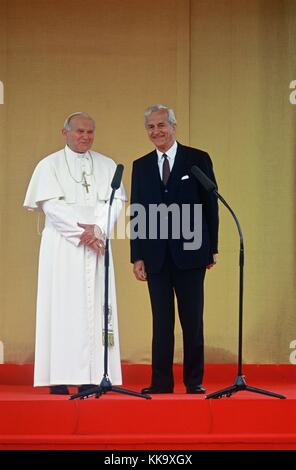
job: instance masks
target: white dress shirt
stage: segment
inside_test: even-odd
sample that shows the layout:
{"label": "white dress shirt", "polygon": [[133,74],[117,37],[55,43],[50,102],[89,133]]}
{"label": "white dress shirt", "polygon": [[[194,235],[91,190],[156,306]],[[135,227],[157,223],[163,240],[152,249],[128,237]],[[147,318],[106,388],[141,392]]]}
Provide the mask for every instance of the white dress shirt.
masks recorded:
{"label": "white dress shirt", "polygon": [[170,168],[170,170],[171,172],[174,164],[175,158],[177,151],[177,147],[178,145],[176,141],[175,141],[173,145],[165,152],[161,152],[160,150],[156,149],[156,150],[158,157],[158,163],[160,175],[160,176],[162,180],[162,169],[164,160],[163,155],[165,153],[167,155]]}

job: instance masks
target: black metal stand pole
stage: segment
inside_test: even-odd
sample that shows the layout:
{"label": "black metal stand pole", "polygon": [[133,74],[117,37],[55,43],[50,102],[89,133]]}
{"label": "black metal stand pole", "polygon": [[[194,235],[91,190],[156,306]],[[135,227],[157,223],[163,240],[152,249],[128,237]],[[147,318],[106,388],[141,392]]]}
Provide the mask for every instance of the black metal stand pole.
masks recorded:
{"label": "black metal stand pole", "polygon": [[228,397],[239,391],[245,390],[274,397],[281,399],[287,398],[283,395],[247,385],[242,369],[242,356],[243,334],[243,292],[244,270],[244,244],[242,231],[237,218],[233,211],[221,195],[215,190],[213,192],[221,201],[231,213],[235,221],[239,233],[240,241],[239,271],[239,325],[238,348],[238,367],[237,376],[233,385],[207,395],[205,399]]}
{"label": "black metal stand pole", "polygon": [[104,261],[105,274],[104,281],[105,285],[104,298],[104,370],[103,377],[99,385],[92,387],[85,391],[70,396],[69,400],[80,399],[85,399],[94,396],[97,398],[106,393],[111,391],[147,399],[151,399],[151,396],[113,386],[108,375],[108,335],[109,293],[109,239],[111,206],[113,201],[116,188],[113,188],[110,200],[108,214],[108,218],[106,238]]}

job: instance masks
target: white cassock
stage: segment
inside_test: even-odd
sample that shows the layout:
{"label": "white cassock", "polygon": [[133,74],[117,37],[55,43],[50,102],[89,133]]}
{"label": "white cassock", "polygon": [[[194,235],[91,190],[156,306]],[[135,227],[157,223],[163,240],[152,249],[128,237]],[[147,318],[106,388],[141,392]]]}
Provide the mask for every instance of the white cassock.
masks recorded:
{"label": "white cassock", "polygon": [[[59,384],[99,384],[104,374],[104,348],[103,344],[104,312],[104,257],[84,245],[79,245],[80,237],[84,230],[77,223],[96,224],[106,233],[111,183],[116,167],[114,161],[94,151],[79,155],[67,147],[48,156],[39,162],[32,176],[23,205],[30,210],[42,210],[45,214],[45,225],[42,235],[39,260],[36,324],[36,337],[34,379],[34,386],[45,386]],[[108,347],[108,375],[113,384],[122,384],[118,330],[114,269],[110,250],[109,285],[109,306],[110,310],[108,331],[114,338],[114,344]],[[126,199],[126,194],[122,185],[115,193],[111,214],[111,229],[114,224]],[[88,185],[88,193],[82,181],[83,171]]]}

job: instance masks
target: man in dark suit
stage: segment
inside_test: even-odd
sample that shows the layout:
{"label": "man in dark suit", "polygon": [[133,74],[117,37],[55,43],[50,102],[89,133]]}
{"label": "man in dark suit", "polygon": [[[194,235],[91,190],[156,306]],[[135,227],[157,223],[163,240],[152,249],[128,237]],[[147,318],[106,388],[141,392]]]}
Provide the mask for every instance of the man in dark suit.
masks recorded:
{"label": "man in dark suit", "polygon": [[156,147],[154,151],[136,160],[133,165],[131,199],[132,206],[131,235],[131,261],[134,265],[134,275],[139,280],[148,282],[153,318],[152,363],[152,378],[150,386],[142,390],[142,393],[172,393],[174,386],[173,370],[175,313],[174,308],[174,294],[177,299],[178,311],[183,334],[184,361],[183,366],[183,378],[187,393],[206,393],[202,384],[204,365],[203,315],[204,281],[206,269],[211,267],[216,263],[218,239],[218,206],[216,197],[206,192],[191,173],[191,166],[196,165],[215,182],[211,159],[208,154],[200,150],[184,146],[176,141],[176,120],[173,110],[163,105],[155,105],[145,111],[145,126],[150,139]]}

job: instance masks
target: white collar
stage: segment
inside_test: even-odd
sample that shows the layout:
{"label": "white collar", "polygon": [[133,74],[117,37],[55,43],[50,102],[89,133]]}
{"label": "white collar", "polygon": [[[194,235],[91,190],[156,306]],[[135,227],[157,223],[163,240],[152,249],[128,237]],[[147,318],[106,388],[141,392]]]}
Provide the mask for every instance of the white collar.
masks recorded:
{"label": "white collar", "polygon": [[162,161],[162,157],[164,153],[166,154],[169,160],[174,160],[175,157],[177,152],[177,147],[178,145],[176,141],[175,141],[173,145],[165,152],[161,152],[160,150],[156,149],[156,150],[158,157],[158,162]]}
{"label": "white collar", "polygon": [[65,151],[68,157],[69,156],[71,158],[78,158],[82,159],[85,158],[89,160],[89,152],[91,151],[88,151],[84,153],[80,153],[74,152],[67,144],[65,147]]}

